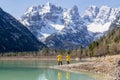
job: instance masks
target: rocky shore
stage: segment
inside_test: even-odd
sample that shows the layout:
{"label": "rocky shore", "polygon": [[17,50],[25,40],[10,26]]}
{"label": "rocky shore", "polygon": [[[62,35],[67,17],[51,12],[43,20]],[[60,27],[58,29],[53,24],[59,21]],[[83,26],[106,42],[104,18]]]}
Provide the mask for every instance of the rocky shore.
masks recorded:
{"label": "rocky shore", "polygon": [[54,68],[59,69],[69,70],[78,71],[86,71],[94,73],[100,73],[105,74],[105,79],[101,79],[104,80],[120,80],[120,55],[116,55],[112,56],[109,56],[97,58],[93,58],[89,59],[88,58],[86,59],[82,59],[87,61],[73,64],[66,65],[58,66],[55,67],[54,65]]}

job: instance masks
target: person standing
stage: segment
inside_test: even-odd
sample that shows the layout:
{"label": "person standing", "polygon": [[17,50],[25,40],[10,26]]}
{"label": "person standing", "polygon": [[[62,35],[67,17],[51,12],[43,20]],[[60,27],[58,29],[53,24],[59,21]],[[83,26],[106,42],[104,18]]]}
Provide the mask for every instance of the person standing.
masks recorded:
{"label": "person standing", "polygon": [[58,65],[62,65],[62,54],[60,53],[57,57],[58,61]]}
{"label": "person standing", "polygon": [[70,64],[70,54],[68,53],[66,57],[67,64]]}

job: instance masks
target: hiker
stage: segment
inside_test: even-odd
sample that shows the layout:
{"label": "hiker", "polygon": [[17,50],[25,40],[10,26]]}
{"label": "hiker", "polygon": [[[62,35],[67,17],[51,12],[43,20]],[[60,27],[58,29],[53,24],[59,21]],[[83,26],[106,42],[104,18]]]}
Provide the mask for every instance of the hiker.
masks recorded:
{"label": "hiker", "polygon": [[62,65],[62,54],[60,53],[57,57],[58,61],[58,65]]}
{"label": "hiker", "polygon": [[70,64],[70,54],[69,51],[66,57],[67,64]]}

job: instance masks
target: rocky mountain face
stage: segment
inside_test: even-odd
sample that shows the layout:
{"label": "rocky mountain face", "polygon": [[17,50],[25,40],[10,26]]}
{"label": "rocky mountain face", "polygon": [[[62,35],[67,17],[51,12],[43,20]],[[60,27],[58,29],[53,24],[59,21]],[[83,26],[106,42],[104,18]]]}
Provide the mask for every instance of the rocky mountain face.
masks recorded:
{"label": "rocky mountain face", "polygon": [[23,25],[13,17],[9,14],[5,12],[0,8],[0,52],[16,52],[21,51],[19,52],[26,51],[35,51],[43,48],[44,46],[45,48],[45,45],[37,40],[35,36]]}
{"label": "rocky mountain face", "polygon": [[105,34],[106,34],[106,31],[107,33],[110,29],[111,24],[113,23],[116,18],[117,15],[120,14],[120,7],[118,8],[111,8],[107,6],[103,6],[100,8],[97,7],[92,5],[93,6],[89,6],[85,11],[84,15],[82,17],[87,27],[88,31],[92,32],[93,34],[94,32],[94,40],[98,39]]}
{"label": "rocky mountain face", "polygon": [[[109,28],[111,24],[116,18],[116,17],[119,13],[120,12],[120,8],[111,8],[106,6],[102,6],[99,10],[98,8],[94,6],[90,6],[86,12],[85,15],[86,16],[88,16],[87,19],[88,22],[86,23],[89,31],[96,33],[95,32],[103,33],[109,30]],[[90,11],[89,9],[90,7],[91,9]]]}
{"label": "rocky mountain face", "polygon": [[89,34],[87,30],[87,28],[84,24],[84,23],[81,19],[79,15],[78,9],[77,6],[72,7],[74,8],[64,11],[63,16],[64,14],[63,19],[64,25],[65,27],[61,30],[58,32],[53,34],[46,38],[45,43],[50,47],[62,49],[61,48],[67,49],[66,48],[68,49],[69,47],[69,49],[76,48],[82,45],[84,47],[86,47],[92,40],[92,36],[90,35]]}
{"label": "rocky mountain face", "polygon": [[116,18],[112,23],[110,26],[110,30],[112,30],[116,27],[120,27],[120,11],[119,13],[116,17]]}
{"label": "rocky mountain face", "polygon": [[60,30],[64,27],[63,24],[62,19],[62,15],[63,9],[61,7],[53,5],[54,4],[48,3],[47,4],[40,6],[33,6],[27,9],[27,10],[21,18],[20,20],[24,25],[28,27],[28,28],[36,37],[40,39],[45,38],[49,36],[54,33],[58,32]]}
{"label": "rocky mountain face", "polygon": [[93,5],[91,6],[89,6],[85,11],[84,15],[82,16],[85,22],[88,23],[89,21],[89,23],[94,21],[94,20],[99,12],[99,8]]}
{"label": "rocky mountain face", "polygon": [[86,9],[84,14],[81,16],[79,15],[79,11],[77,6],[74,6],[70,9],[66,9],[56,5],[49,3],[46,4],[41,6],[42,5],[37,6],[33,6],[27,9],[26,11],[20,19],[20,22],[24,24],[40,41],[44,42],[47,46],[55,48],[75,48],[81,45],[84,47],[88,46],[92,41],[97,39],[101,36],[105,34],[109,29],[111,24],[116,18],[120,11],[120,8],[112,8],[105,6],[101,6],[103,7],[99,8],[95,6],[90,6]]}

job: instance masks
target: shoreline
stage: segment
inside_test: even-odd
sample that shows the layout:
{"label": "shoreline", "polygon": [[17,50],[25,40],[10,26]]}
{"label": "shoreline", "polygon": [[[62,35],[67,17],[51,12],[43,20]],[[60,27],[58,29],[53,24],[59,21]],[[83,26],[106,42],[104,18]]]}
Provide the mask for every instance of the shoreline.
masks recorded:
{"label": "shoreline", "polygon": [[95,79],[96,80],[106,80],[106,76],[108,76],[108,75],[101,73],[96,73],[88,71],[81,70],[81,71],[74,69],[63,69],[59,68],[49,67],[49,69],[61,70],[64,71],[71,72],[75,73],[88,75]]}
{"label": "shoreline", "polygon": [[[120,80],[120,63],[119,65],[120,57],[120,53],[119,55],[115,55],[103,57],[98,58],[92,57],[94,58],[84,58],[80,61],[86,61],[84,62],[74,63],[67,65],[67,64],[60,66],[51,66],[48,68],[62,70],[66,71],[83,73],[88,74],[94,77],[95,78],[97,79],[95,80],[101,80],[102,77],[102,80]],[[56,56],[41,56],[37,57],[33,56],[15,56],[7,57],[3,56],[5,57],[0,57],[0,60],[57,60]],[[73,60],[75,60],[74,58]]]}
{"label": "shoreline", "polygon": [[78,63],[71,64],[67,65],[57,66],[49,67],[53,69],[58,69],[68,71],[68,70],[72,71],[83,72],[91,73],[94,77],[94,74],[98,74],[98,75],[102,74],[104,78],[104,79],[101,77],[102,79],[99,80],[103,80],[120,80],[120,65],[119,63],[120,59],[120,55],[115,55],[111,56],[108,56],[99,58],[95,58],[89,59],[87,59],[91,61],[90,62]]}
{"label": "shoreline", "polygon": [[0,57],[0,60],[57,60],[56,56],[37,56],[39,57],[35,56],[13,56],[7,57],[9,56],[2,56],[4,57]]}
{"label": "shoreline", "polygon": [[74,63],[72,64],[59,66],[52,66],[48,68],[52,69],[59,70],[72,72],[81,74],[85,74],[90,76],[96,80],[109,80],[107,79],[108,75],[103,73],[97,73],[92,71],[82,70],[84,69],[80,69],[70,68],[74,65],[80,64],[78,63]]}

